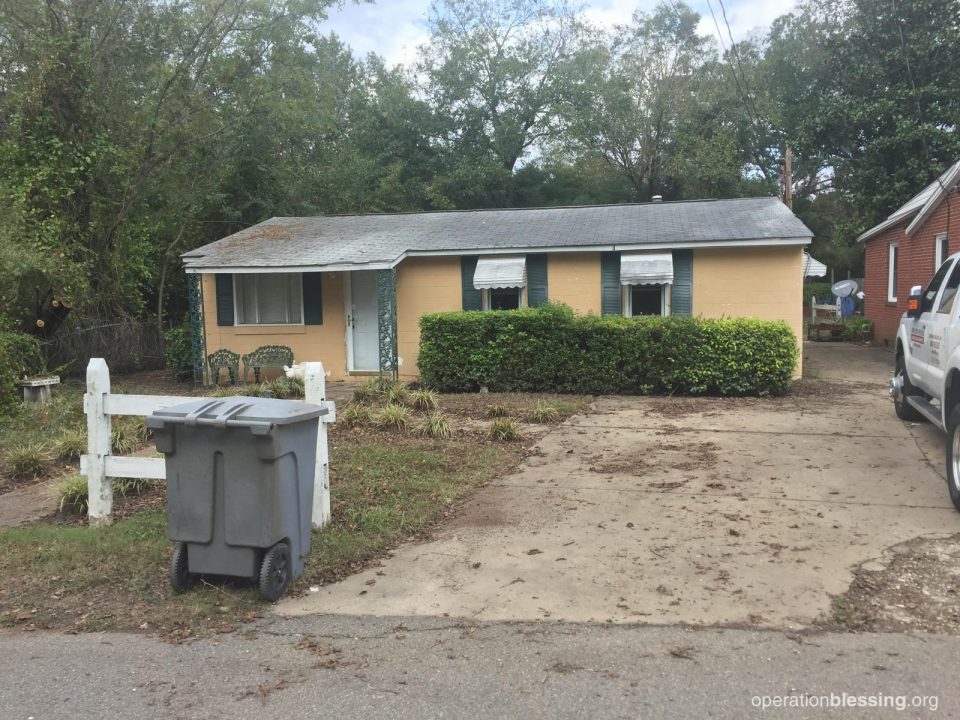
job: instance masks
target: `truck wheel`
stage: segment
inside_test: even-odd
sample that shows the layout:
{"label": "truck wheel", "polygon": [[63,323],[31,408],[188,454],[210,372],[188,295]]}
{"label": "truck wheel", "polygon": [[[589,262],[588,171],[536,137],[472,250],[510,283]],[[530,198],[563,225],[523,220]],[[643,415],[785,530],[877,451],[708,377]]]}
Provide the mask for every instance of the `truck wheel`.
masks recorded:
{"label": "truck wheel", "polygon": [[260,594],[263,599],[272,603],[277,601],[284,593],[291,579],[290,551],[288,545],[284,542],[280,542],[269,549],[265,554],[262,562],[260,576]]}
{"label": "truck wheel", "polygon": [[904,421],[919,422],[926,420],[919,412],[905,401],[907,397],[913,395],[919,395],[920,391],[910,382],[907,372],[905,368],[905,363],[903,354],[898,354],[896,359],[895,376],[901,378],[901,386],[899,395],[894,401],[895,409],[897,417]]}
{"label": "truck wheel", "polygon": [[948,418],[947,426],[948,430],[946,452],[946,466],[948,487],[951,500],[957,510],[960,511],[960,405],[953,408]]}
{"label": "truck wheel", "polygon": [[174,549],[171,561],[170,571],[169,575],[172,588],[175,592],[180,593],[184,592],[189,589],[194,585],[196,579],[195,575],[189,572],[188,565],[187,545],[183,542],[177,542]]}

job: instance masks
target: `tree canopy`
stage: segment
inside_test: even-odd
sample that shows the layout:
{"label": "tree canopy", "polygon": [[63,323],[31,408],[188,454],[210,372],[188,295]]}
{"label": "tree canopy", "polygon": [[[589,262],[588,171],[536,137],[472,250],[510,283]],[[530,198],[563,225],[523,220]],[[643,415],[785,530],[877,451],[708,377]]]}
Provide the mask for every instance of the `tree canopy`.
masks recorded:
{"label": "tree canopy", "polygon": [[49,297],[68,298],[78,316],[90,322],[122,316],[176,323],[184,314],[180,253],[272,216],[645,201],[657,193],[669,199],[775,194],[784,147],[793,148],[795,210],[817,234],[815,254],[839,270],[862,271],[862,253],[853,240],[960,158],[960,0],[803,0],[764,34],[736,42],[718,21],[718,34],[700,34],[701,17],[680,0],[669,0],[613,29],[592,28],[569,0],[434,0],[429,12],[430,38],[411,67],[390,67],[378,56],[358,57],[336,37],[318,31],[331,0],[8,0],[0,6],[0,313],[25,329]]}

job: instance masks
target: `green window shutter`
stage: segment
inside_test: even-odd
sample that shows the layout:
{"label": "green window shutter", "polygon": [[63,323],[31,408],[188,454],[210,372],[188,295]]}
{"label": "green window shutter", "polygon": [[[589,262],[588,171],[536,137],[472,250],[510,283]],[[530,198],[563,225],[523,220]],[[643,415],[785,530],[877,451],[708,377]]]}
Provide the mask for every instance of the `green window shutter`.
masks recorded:
{"label": "green window shutter", "polygon": [[461,256],[462,304],[463,310],[481,310],[481,292],[474,287],[473,283],[478,257]]}
{"label": "green window shutter", "polygon": [[672,290],[671,313],[675,316],[692,316],[692,273],[693,257],[692,250],[673,250],[673,263],[674,279]]}
{"label": "green window shutter", "polygon": [[601,282],[602,286],[601,305],[603,315],[622,315],[622,302],[620,276],[620,252],[603,252],[601,256]]}
{"label": "green window shutter", "polygon": [[234,326],[234,313],[233,274],[215,274],[216,292],[216,299],[217,321],[217,326]]}
{"label": "green window shutter", "polygon": [[303,309],[304,325],[323,325],[323,320],[321,274],[320,272],[302,273]]}
{"label": "green window shutter", "polygon": [[527,291],[528,306],[535,308],[547,302],[548,296],[547,254],[526,255]]}

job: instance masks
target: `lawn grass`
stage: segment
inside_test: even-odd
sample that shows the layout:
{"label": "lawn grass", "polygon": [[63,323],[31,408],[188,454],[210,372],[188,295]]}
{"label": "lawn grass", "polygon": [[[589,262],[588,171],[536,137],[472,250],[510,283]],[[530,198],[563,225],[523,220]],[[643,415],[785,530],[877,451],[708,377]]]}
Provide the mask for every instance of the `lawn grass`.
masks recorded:
{"label": "lawn grass", "polygon": [[[107,528],[61,527],[45,524],[0,531],[0,626],[51,627],[86,631],[106,629],[149,630],[174,638],[206,631],[230,631],[265,610],[253,583],[211,580],[182,595],[173,594],[168,585],[167,570],[172,544],[167,538],[164,511],[155,507],[123,518]],[[306,591],[309,586],[338,579],[357,570],[404,539],[417,536],[438,522],[471,490],[515,465],[523,450],[494,447],[479,438],[440,441],[368,430],[356,437],[348,431],[334,433],[336,444],[331,454],[332,525],[315,535],[305,574],[291,589],[291,593]]]}

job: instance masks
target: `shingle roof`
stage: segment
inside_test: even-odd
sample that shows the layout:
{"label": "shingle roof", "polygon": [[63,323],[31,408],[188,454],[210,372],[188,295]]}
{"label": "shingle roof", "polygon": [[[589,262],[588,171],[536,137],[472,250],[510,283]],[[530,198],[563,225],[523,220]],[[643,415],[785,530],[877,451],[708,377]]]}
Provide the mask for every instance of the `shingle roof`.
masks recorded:
{"label": "shingle roof", "polygon": [[936,207],[947,194],[948,190],[955,185],[960,177],[960,160],[948,169],[940,176],[902,206],[889,215],[886,220],[863,233],[856,240],[864,241],[899,223],[908,219],[913,218],[904,231],[906,235],[911,235]]}
{"label": "shingle roof", "polygon": [[623,249],[638,246],[670,247],[736,241],[762,245],[777,241],[809,242],[813,233],[777,198],[745,198],[741,199],[570,207],[290,218],[274,218],[183,255],[186,268],[241,268],[391,266],[408,253],[467,254],[474,252],[522,251],[549,248],[597,247]]}

